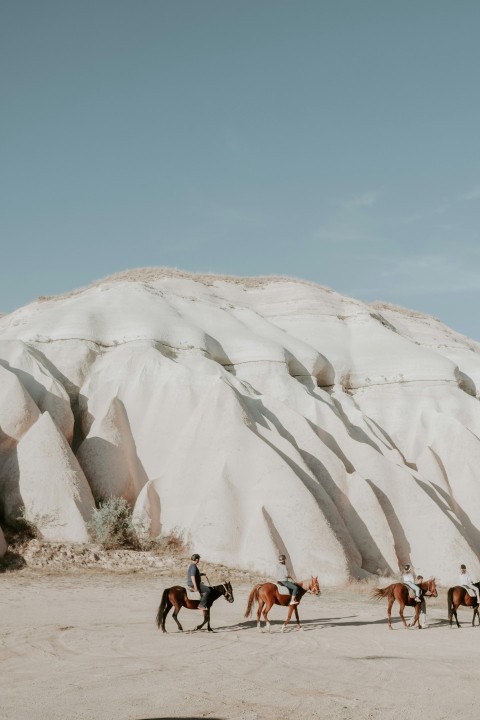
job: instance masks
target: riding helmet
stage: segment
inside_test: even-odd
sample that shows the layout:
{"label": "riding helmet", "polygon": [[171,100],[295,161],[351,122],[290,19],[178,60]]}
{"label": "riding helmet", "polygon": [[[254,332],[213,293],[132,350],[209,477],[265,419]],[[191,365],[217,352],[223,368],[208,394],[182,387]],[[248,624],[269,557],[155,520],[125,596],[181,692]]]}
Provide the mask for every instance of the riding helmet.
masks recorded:
{"label": "riding helmet", "polygon": [[465,564],[461,564],[460,569],[462,570],[466,570],[466,566]]}
{"label": "riding helmet", "polygon": [[191,558],[192,561],[198,560],[200,559],[200,555],[196,553],[192,555]]}

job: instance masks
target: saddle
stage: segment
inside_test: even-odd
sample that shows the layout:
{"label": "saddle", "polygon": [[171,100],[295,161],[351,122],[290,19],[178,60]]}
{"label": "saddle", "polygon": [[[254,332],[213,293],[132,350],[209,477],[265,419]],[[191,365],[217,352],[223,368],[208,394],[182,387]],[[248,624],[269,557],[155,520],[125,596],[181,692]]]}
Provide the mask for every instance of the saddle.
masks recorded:
{"label": "saddle", "polygon": [[476,599],[476,594],[474,590],[470,587],[469,587],[462,585],[461,587],[466,590],[468,594],[471,597],[475,597]]}
{"label": "saddle", "polygon": [[188,599],[193,600],[200,600],[201,596],[200,593],[194,590],[187,585],[186,590]]}
{"label": "saddle", "polygon": [[291,595],[291,591],[285,586],[280,582],[275,582],[279,594],[282,595],[289,596]]}

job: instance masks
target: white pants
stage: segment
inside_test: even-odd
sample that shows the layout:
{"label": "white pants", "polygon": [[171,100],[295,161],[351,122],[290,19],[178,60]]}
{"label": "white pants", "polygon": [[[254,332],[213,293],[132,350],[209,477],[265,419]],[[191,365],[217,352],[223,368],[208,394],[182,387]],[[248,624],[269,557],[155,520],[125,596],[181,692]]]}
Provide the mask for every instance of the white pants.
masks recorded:
{"label": "white pants", "polygon": [[410,588],[415,592],[416,597],[419,597],[420,595],[420,590],[419,586],[415,585],[414,583],[406,582],[404,580],[404,584],[408,586]]}
{"label": "white pants", "polygon": [[480,599],[479,590],[475,585],[471,584],[464,584],[464,587],[466,587],[475,592],[477,600],[477,602],[480,602]]}

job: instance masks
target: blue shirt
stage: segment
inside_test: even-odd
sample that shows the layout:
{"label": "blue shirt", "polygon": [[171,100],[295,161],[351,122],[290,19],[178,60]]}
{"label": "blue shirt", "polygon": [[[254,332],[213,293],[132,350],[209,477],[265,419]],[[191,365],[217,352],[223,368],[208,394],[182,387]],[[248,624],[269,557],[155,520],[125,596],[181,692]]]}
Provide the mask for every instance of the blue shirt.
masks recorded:
{"label": "blue shirt", "polygon": [[194,588],[193,579],[195,576],[197,589],[200,589],[201,577],[200,572],[197,565],[195,563],[191,563],[188,568],[187,575],[187,586]]}

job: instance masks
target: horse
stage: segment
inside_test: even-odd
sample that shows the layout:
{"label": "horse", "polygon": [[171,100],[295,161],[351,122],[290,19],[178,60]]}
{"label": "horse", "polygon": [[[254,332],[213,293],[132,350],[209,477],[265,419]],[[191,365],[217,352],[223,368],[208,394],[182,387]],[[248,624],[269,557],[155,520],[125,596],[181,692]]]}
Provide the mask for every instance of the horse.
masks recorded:
{"label": "horse", "polygon": [[[470,596],[465,588],[461,586],[455,586],[448,589],[448,615],[451,628],[452,626],[452,621],[454,616],[458,628],[460,628],[460,624],[457,615],[457,608],[461,605],[474,608],[473,609],[472,627],[475,625],[475,617],[477,617],[480,625],[480,621],[479,606],[476,597],[470,597]],[[478,582],[473,584],[480,589],[480,583]]]}
{"label": "horse", "polygon": [[388,627],[392,630],[391,619],[391,610],[396,599],[400,606],[399,613],[405,628],[408,627],[404,617],[403,612],[405,606],[411,606],[415,607],[415,615],[410,627],[414,627],[417,623],[419,629],[423,629],[420,623],[420,612],[424,597],[437,597],[437,590],[434,577],[419,584],[421,591],[422,602],[420,603],[409,597],[409,589],[404,583],[400,582],[394,583],[386,587],[375,590],[372,595],[372,599],[377,599],[388,598]]}
{"label": "horse", "polygon": [[[261,633],[261,621],[262,609],[266,629],[270,633],[270,623],[268,619],[268,614],[274,604],[289,607],[287,617],[282,627],[282,632],[284,632],[294,611],[297,623],[297,628],[301,629],[298,612],[298,605],[290,605],[291,595],[280,594],[276,584],[271,582],[255,585],[250,593],[245,614],[246,618],[250,617],[254,603],[257,602],[258,606],[257,611],[257,628]],[[300,581],[296,583],[300,588],[297,597],[298,603],[308,591],[318,596],[321,593],[317,577],[311,576],[309,580]]]}
{"label": "horse", "polygon": [[[183,628],[178,620],[178,614],[181,608],[184,607],[191,610],[197,609],[201,600],[192,600],[188,597],[186,589],[181,586],[173,586],[164,590],[156,617],[156,621],[157,627],[166,633],[165,624],[166,618],[171,608],[174,607],[173,617],[178,627],[179,631],[183,632]],[[226,600],[230,603],[234,602],[233,590],[230,582],[226,581],[221,584],[212,587],[208,607],[204,609],[204,618],[202,623],[194,628],[199,631],[207,622],[207,628],[209,632],[213,632],[210,623],[210,607],[219,597],[224,596]]]}

